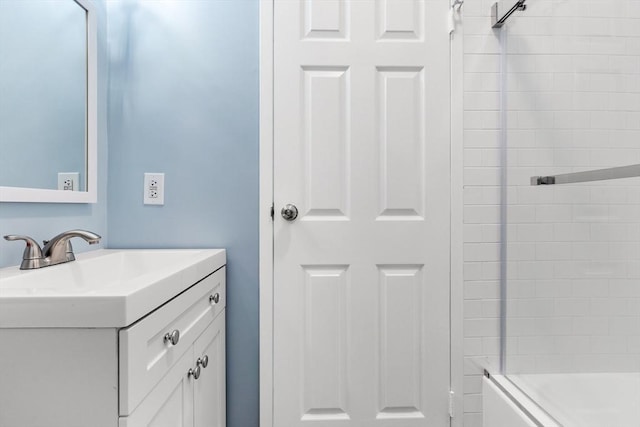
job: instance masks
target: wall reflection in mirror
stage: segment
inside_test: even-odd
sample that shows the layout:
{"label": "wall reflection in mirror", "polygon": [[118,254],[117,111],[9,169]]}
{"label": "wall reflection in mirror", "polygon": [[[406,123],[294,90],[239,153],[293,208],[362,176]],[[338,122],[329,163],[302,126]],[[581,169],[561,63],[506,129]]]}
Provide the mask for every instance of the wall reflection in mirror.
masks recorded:
{"label": "wall reflection in mirror", "polygon": [[87,149],[87,27],[86,10],[73,0],[0,0],[0,186],[46,189],[57,189],[59,173],[77,172],[79,179],[73,190],[86,191]]}

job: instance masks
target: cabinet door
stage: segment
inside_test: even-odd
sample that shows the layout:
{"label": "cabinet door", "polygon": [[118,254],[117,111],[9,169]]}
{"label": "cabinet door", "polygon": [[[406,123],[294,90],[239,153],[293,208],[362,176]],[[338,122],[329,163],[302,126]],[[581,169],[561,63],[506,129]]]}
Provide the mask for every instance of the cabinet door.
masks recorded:
{"label": "cabinet door", "polygon": [[193,383],[198,381],[188,374],[190,368],[195,368],[195,361],[192,346],[169,371],[166,375],[146,397],[130,416],[120,418],[119,427],[194,427],[193,412]]}
{"label": "cabinet door", "polygon": [[[120,374],[120,416],[129,416],[184,353],[190,349],[195,341],[219,314],[224,309],[225,299],[225,268],[223,267],[130,327],[120,330]],[[167,345],[164,334],[179,331],[179,342],[175,345]]]}
{"label": "cabinet door", "polygon": [[226,423],[226,400],[225,355],[225,311],[223,311],[200,336],[194,344],[195,359],[208,357],[207,367],[202,369],[201,377],[194,384],[194,411],[195,427],[224,427]]}

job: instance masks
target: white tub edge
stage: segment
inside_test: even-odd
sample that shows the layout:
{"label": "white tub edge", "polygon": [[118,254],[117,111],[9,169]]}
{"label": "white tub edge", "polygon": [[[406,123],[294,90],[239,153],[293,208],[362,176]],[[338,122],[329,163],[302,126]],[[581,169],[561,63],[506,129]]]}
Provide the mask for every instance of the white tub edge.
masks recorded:
{"label": "white tub edge", "polygon": [[483,380],[483,427],[561,427],[522,392],[504,377],[500,375],[493,375],[489,378],[485,376]]}

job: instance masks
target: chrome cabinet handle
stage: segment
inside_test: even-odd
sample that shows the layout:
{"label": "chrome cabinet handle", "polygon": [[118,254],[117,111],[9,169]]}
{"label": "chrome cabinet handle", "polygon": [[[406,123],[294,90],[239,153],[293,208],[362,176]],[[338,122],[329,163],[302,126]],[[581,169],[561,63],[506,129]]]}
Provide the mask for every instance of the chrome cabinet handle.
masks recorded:
{"label": "chrome cabinet handle", "polygon": [[215,293],[215,294],[209,296],[209,302],[214,305],[219,303],[220,299],[220,297],[219,293]]}
{"label": "chrome cabinet handle", "polygon": [[287,204],[282,208],[281,213],[282,216],[285,220],[290,221],[294,221],[298,216],[298,210],[296,206],[292,204]]}
{"label": "chrome cabinet handle", "polygon": [[165,343],[169,343],[171,345],[177,345],[179,341],[180,337],[180,333],[177,329],[170,332],[166,333],[164,337],[164,341]]}
{"label": "chrome cabinet handle", "polygon": [[201,374],[201,370],[200,365],[196,365],[195,369],[189,369],[188,374],[189,377],[193,377],[196,380],[198,380]]}
{"label": "chrome cabinet handle", "polygon": [[203,367],[201,368],[207,368],[209,359],[208,360],[208,355],[204,355],[202,358],[198,358],[197,362],[195,363],[198,365]]}

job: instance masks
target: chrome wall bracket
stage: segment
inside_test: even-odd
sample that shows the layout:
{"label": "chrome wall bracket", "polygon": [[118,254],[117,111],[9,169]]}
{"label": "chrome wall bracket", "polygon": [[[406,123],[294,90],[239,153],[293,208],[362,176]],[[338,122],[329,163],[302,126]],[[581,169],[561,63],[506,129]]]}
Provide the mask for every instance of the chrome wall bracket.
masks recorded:
{"label": "chrome wall bracket", "polygon": [[526,0],[515,0],[515,4],[513,0],[501,0],[493,4],[491,13],[492,19],[492,28],[501,28],[506,22],[511,15],[517,11],[522,11],[526,10]]}
{"label": "chrome wall bracket", "polygon": [[554,176],[535,176],[531,177],[531,185],[535,186],[540,185],[554,185],[556,184]]}

